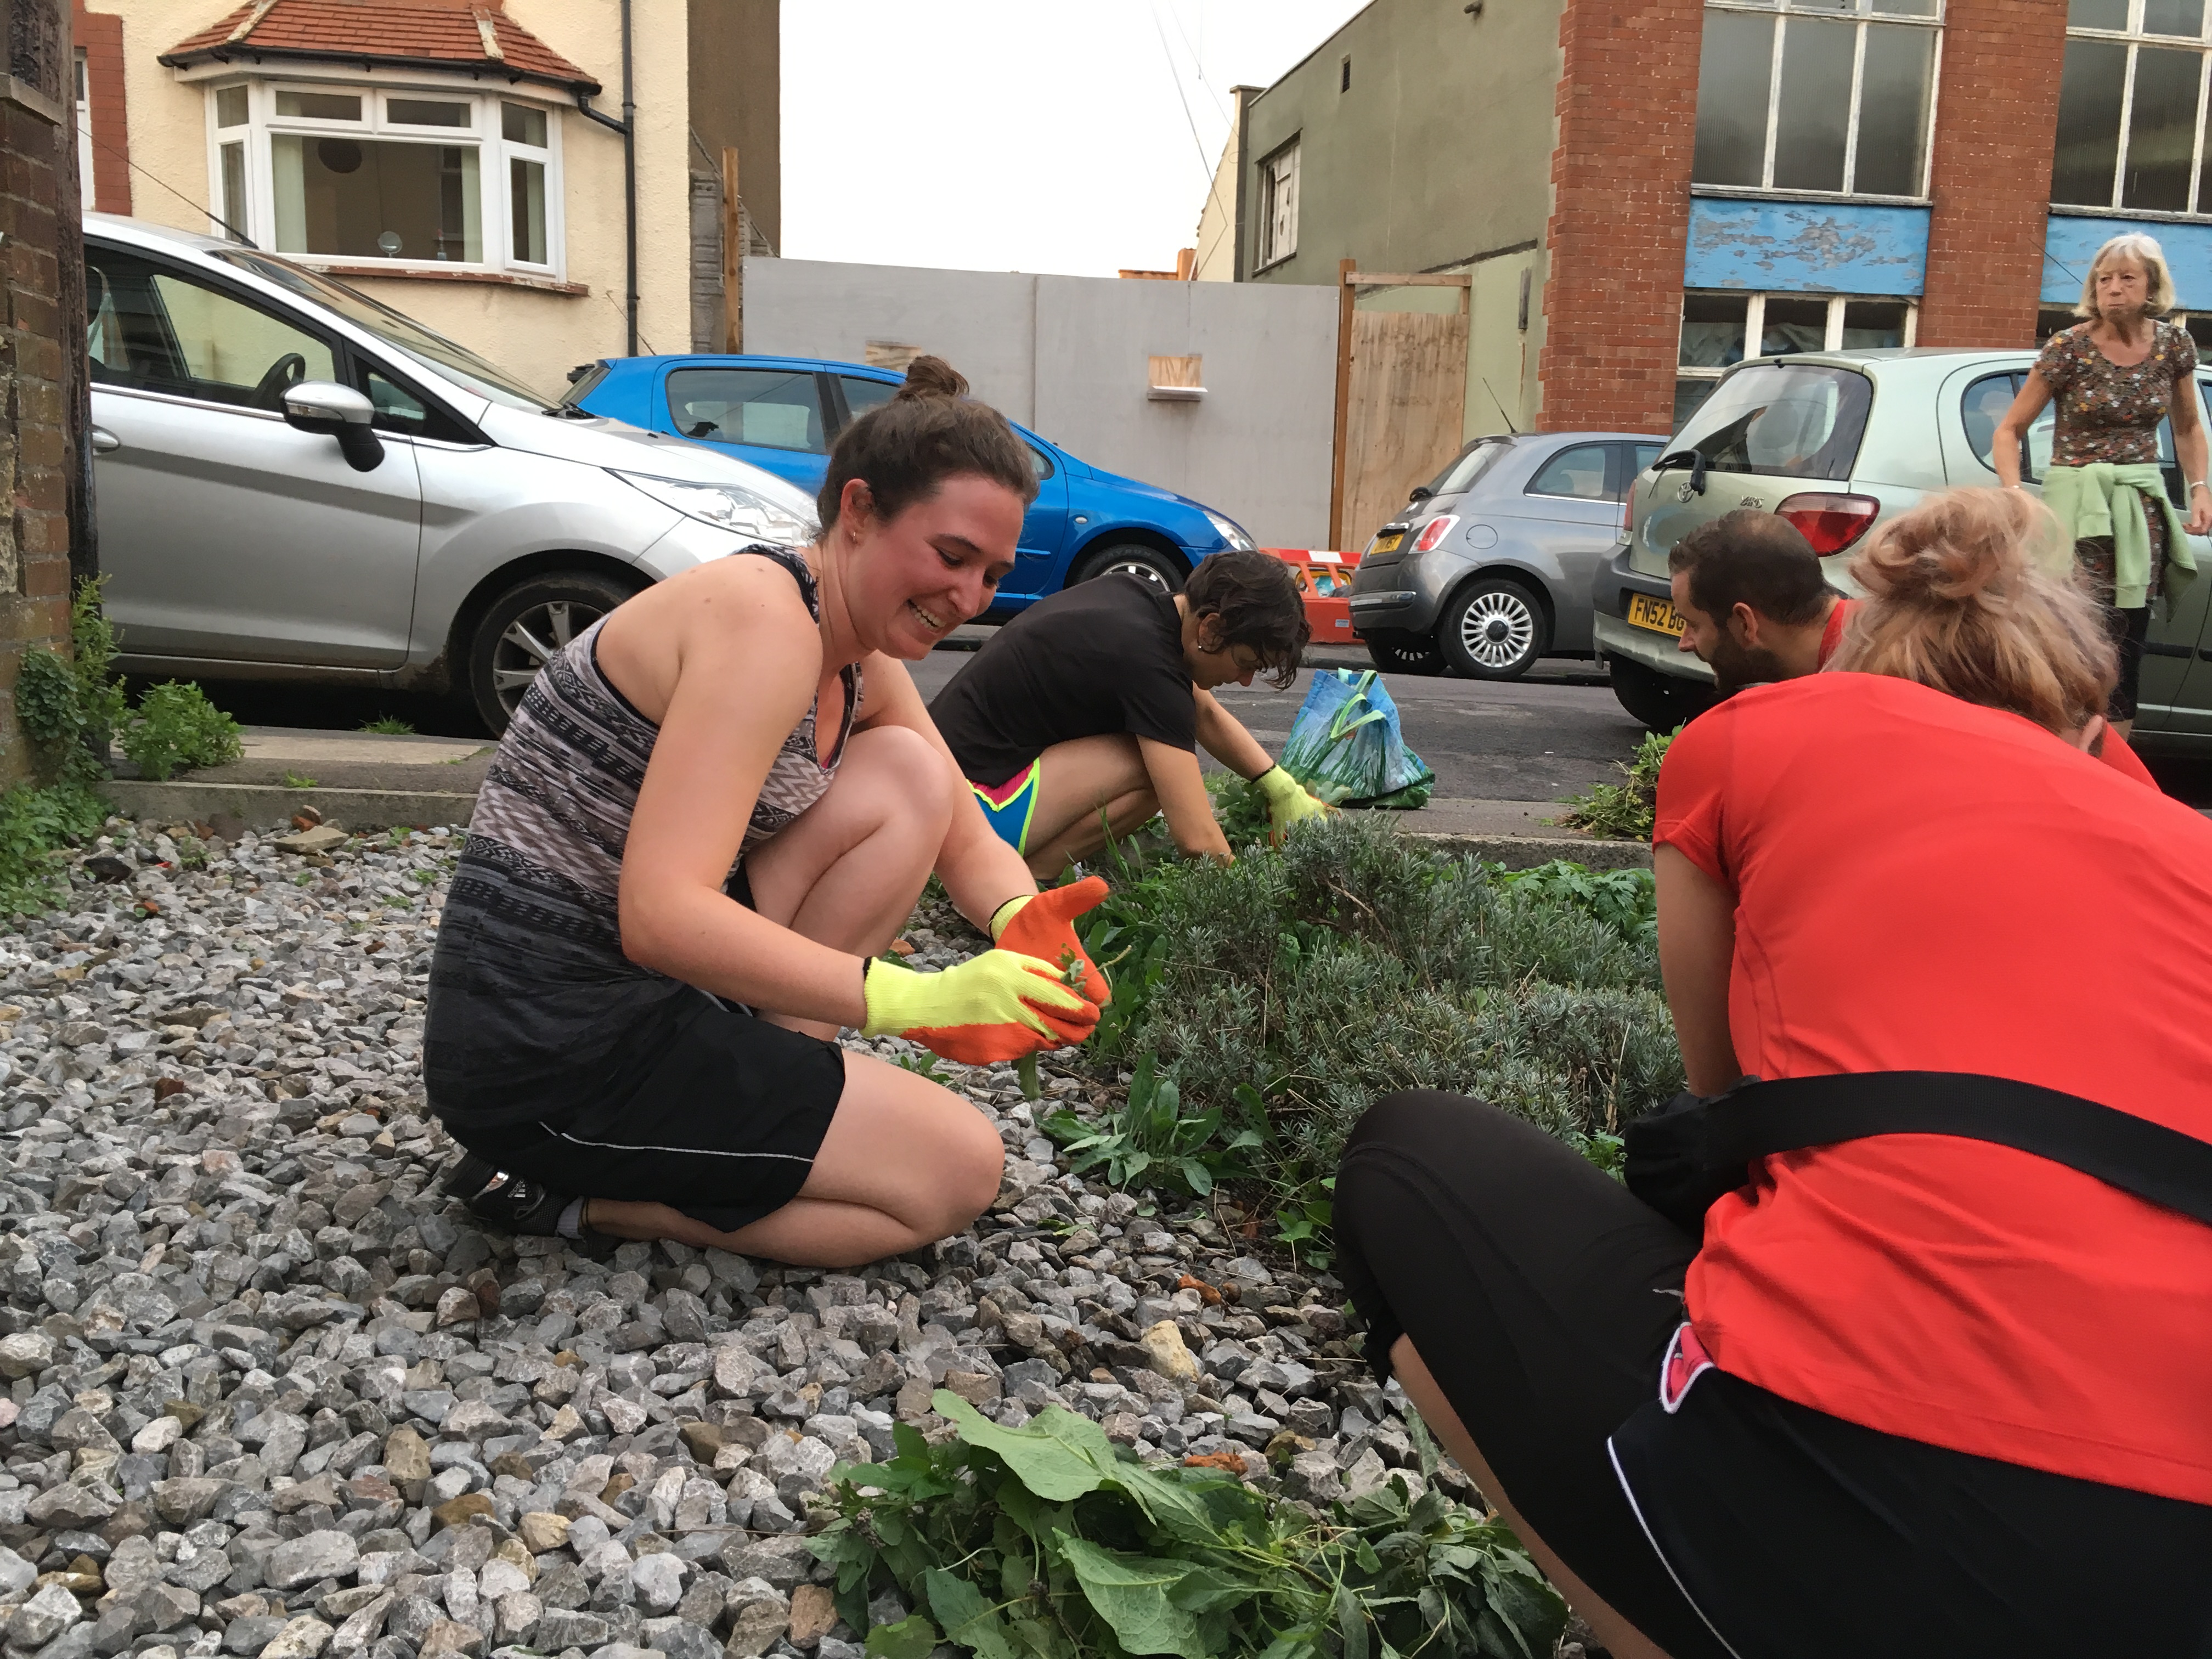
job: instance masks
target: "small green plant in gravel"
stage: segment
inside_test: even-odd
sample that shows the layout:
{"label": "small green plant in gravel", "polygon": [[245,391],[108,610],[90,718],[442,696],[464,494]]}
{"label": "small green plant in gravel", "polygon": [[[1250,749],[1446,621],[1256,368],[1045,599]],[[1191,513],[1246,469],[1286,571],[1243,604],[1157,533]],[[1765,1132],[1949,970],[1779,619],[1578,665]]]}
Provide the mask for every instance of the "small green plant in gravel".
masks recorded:
{"label": "small green plant in gravel", "polygon": [[65,901],[69,892],[64,849],[98,834],[106,816],[106,805],[82,782],[65,781],[42,787],[20,784],[0,796],[0,915],[40,914]]}
{"label": "small green plant in gravel", "polygon": [[127,702],[122,681],[112,672],[117,640],[100,606],[102,580],[78,583],[70,607],[71,655],[37,648],[25,654],[15,693],[19,720],[31,744],[40,782],[93,785],[108,775],[102,757],[124,717]]}
{"label": "small green plant in gravel", "polygon": [[1656,789],[1660,767],[1675,733],[1646,733],[1631,762],[1620,765],[1626,781],[1619,785],[1601,784],[1567,799],[1570,809],[1558,822],[1602,838],[1650,840],[1656,815]]}
{"label": "small green plant in gravel", "polygon": [[364,723],[359,729],[362,733],[388,735],[414,735],[416,729],[410,721],[395,717],[383,716]]}
{"label": "small green plant in gravel", "polygon": [[[811,1541],[816,1556],[836,1567],[838,1610],[866,1637],[871,1659],[925,1659],[943,1641],[986,1659],[1121,1659],[1133,1654],[1196,1659],[1396,1659],[1429,1654],[1484,1659],[1544,1659],[1565,1628],[1566,1611],[1505,1527],[1429,1492],[1410,1502],[1401,1481],[1322,1515],[1269,1500],[1234,1477],[1207,1468],[1144,1467],[1087,1418],[1050,1406],[1020,1430],[994,1425],[962,1399],[940,1389],[932,1401],[955,1431],[935,1446],[904,1423],[894,1427],[898,1454],[888,1462],[834,1470],[830,1493],[839,1517]],[[869,1602],[896,1585],[917,1611],[870,1629]]]}
{"label": "small green plant in gravel", "polygon": [[241,729],[234,720],[213,704],[197,684],[171,681],[147,690],[118,736],[120,744],[145,779],[162,781],[179,769],[217,766],[238,760],[242,753]]}
{"label": "small green plant in gravel", "polygon": [[1250,1127],[1224,1132],[1220,1109],[1186,1114],[1176,1083],[1157,1078],[1152,1055],[1139,1060],[1123,1106],[1102,1126],[1085,1123],[1064,1109],[1046,1117],[1039,1127],[1062,1146],[1078,1174],[1103,1164],[1109,1182],[1117,1188],[1144,1184],[1203,1197],[1210,1194],[1218,1180],[1247,1174],[1242,1154],[1262,1142],[1261,1132]]}
{"label": "small green plant in gravel", "polygon": [[288,769],[283,774],[282,783],[284,787],[293,789],[307,789],[317,787],[317,780],[313,777]]}

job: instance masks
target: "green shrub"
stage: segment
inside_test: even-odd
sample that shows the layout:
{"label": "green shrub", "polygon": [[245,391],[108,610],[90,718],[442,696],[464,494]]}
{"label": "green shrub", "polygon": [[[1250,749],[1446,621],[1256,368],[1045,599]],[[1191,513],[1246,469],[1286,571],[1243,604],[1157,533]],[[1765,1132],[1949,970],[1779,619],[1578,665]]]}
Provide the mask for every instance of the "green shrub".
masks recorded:
{"label": "green shrub", "polygon": [[14,693],[18,720],[32,746],[35,775],[42,783],[94,784],[107,775],[103,758],[127,702],[122,684],[112,672],[116,639],[100,607],[100,580],[79,583],[71,603],[72,657],[43,648],[26,653]]}
{"label": "green shrub", "polygon": [[1660,766],[1675,733],[1646,733],[1632,761],[1620,766],[1627,781],[1620,785],[1596,785],[1581,795],[1567,798],[1571,810],[1559,819],[1559,823],[1604,838],[1650,840],[1656,815],[1656,788]]}
{"label": "green shrub", "polygon": [[[1390,829],[1348,815],[1300,830],[1279,853],[1248,856],[1230,867],[1121,854],[1111,896],[1082,924],[1093,958],[1114,966],[1115,996],[1091,1048],[1109,1064],[1156,1055],[1159,1076],[1176,1085],[1182,1120],[1216,1115],[1215,1149],[1250,1131],[1261,1139],[1236,1155],[1281,1203],[1303,1214],[1336,1164],[1346,1133],[1376,1095],[1408,1088],[1438,1088],[1482,1098],[1589,1150],[1681,1087],[1680,1057],[1659,986],[1648,872],[1592,872],[1565,866],[1511,874],[1435,852]],[[1206,1153],[1179,1137],[1170,1166]]]}
{"label": "green shrub", "polygon": [[44,788],[21,784],[0,795],[0,915],[41,913],[67,899],[67,878],[58,857],[62,848],[97,834],[106,816],[106,806],[85,783],[65,781]]}
{"label": "green shrub", "polygon": [[242,752],[240,726],[228,715],[213,705],[196,684],[171,681],[148,690],[119,738],[122,747],[146,779],[163,781],[179,769],[216,766],[237,760]]}
{"label": "green shrub", "polygon": [[[809,1541],[815,1556],[836,1568],[836,1606],[866,1638],[870,1659],[925,1659],[945,1640],[985,1659],[1120,1659],[1133,1654],[1177,1655],[1185,1659],[1304,1659],[1417,1653],[1522,1659],[1549,1654],[1566,1627],[1566,1611],[1507,1528],[1430,1491],[1412,1502],[1402,1480],[1317,1516],[1212,1469],[1146,1467],[1114,1446],[1096,1422],[1053,1406],[1020,1430],[995,1425],[951,1392],[938,1390],[932,1405],[953,1424],[953,1435],[933,1445],[908,1424],[894,1425],[896,1455],[886,1462],[836,1469],[830,1491],[839,1517]],[[896,1585],[919,1610],[893,1623],[875,1624],[870,1603]],[[1434,1452],[1422,1435],[1423,1463],[1434,1474]]]}

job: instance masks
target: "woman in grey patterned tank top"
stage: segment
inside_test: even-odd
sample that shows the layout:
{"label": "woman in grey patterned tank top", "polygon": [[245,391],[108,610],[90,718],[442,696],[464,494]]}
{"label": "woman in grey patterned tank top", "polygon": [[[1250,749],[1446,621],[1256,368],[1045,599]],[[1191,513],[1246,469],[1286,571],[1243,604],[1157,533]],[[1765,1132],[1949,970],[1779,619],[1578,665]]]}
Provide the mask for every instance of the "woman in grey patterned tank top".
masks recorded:
{"label": "woman in grey patterned tank top", "polygon": [[[1004,1060],[1084,1040],[1108,992],[1071,925],[1104,890],[1097,882],[1041,897],[1021,858],[988,827],[903,666],[988,605],[1012,559],[1034,482],[1024,446],[949,368],[923,358],[896,398],[857,420],[839,437],[819,501],[822,536],[805,550],[750,545],[635,596],[549,661],[523,700],[489,773],[444,916],[432,972],[424,1060],[429,1103],[465,1151],[445,1184],[494,1225],[589,1240],[664,1238],[806,1265],[852,1266],[901,1253],[964,1228],[996,1194],[1003,1156],[995,1130],[963,1099],[910,1072],[837,1046],[840,1028],[907,1036],[957,1060]],[[941,974],[919,975],[882,959],[932,872],[999,946]]]}

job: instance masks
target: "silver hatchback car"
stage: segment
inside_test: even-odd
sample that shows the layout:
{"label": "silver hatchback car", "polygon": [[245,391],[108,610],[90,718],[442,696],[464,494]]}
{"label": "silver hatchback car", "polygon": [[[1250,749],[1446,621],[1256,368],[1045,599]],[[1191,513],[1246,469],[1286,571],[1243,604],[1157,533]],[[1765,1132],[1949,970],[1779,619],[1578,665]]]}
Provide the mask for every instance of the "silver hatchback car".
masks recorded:
{"label": "silver hatchback car", "polygon": [[106,611],[120,630],[123,668],[149,677],[290,678],[459,692],[496,734],[547,656],[639,588],[757,540],[796,541],[814,534],[813,503],[794,486],[734,459],[551,402],[472,353],[335,280],[244,246],[97,214],[86,216],[87,301],[97,521]]}
{"label": "silver hatchback car", "polygon": [[[1653,730],[1670,730],[1711,703],[1711,672],[1679,644],[1682,624],[1671,603],[1667,556],[1682,535],[1736,507],[1765,507],[1792,520],[1808,537],[1835,588],[1852,592],[1846,567],[1869,530],[1936,489],[1996,484],[1992,459],[1995,429],[2035,361],[2032,351],[1908,347],[1750,360],[1734,367],[1629,491],[1629,538],[1597,570],[1592,594],[1597,648],[1622,708]],[[2143,665],[2135,746],[2148,751],[2212,753],[2212,580],[2203,574],[2155,601]],[[2022,480],[2036,490],[2052,450],[2052,411],[2047,407],[2023,442]],[[2160,423],[2160,459],[2172,500],[2185,500],[2168,425]],[[2199,569],[2212,574],[2212,538],[2191,538]],[[2212,369],[2199,377],[2199,395],[2212,394]]]}
{"label": "silver hatchback car", "polygon": [[1663,441],[1648,434],[1585,432],[1486,436],[1470,442],[1431,483],[1415,489],[1405,512],[1376,534],[1354,573],[1349,605],[1352,627],[1379,668],[1434,674],[1449,668],[1469,678],[1517,678],[1547,654],[1583,655],[1591,652],[1590,574],[1618,543],[1623,495],[1638,472],[1657,458]]}

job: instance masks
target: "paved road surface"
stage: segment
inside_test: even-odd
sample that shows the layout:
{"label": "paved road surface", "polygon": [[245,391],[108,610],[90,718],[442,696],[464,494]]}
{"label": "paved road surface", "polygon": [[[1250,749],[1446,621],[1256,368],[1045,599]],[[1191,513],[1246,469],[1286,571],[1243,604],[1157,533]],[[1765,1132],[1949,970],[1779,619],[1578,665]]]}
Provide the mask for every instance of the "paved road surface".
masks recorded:
{"label": "paved road surface", "polygon": [[[1560,797],[1617,778],[1616,763],[1630,757],[1641,734],[1587,663],[1552,659],[1524,681],[1502,683],[1395,675],[1388,678],[1407,741],[1439,774],[1432,811],[1455,821],[1437,827],[1538,834]],[[422,734],[484,739],[480,724],[451,703],[386,692],[313,689],[250,682],[207,683],[216,702],[247,725],[349,732],[383,714],[406,720]],[[1314,671],[1308,669],[1289,691],[1230,689],[1224,700],[1272,751],[1285,738]],[[2165,788],[2195,805],[2212,805],[2212,763],[2151,762]],[[941,650],[913,668],[925,696],[933,695],[969,659],[962,651]],[[1365,668],[1364,653],[1322,648],[1312,654],[1316,663]]]}

